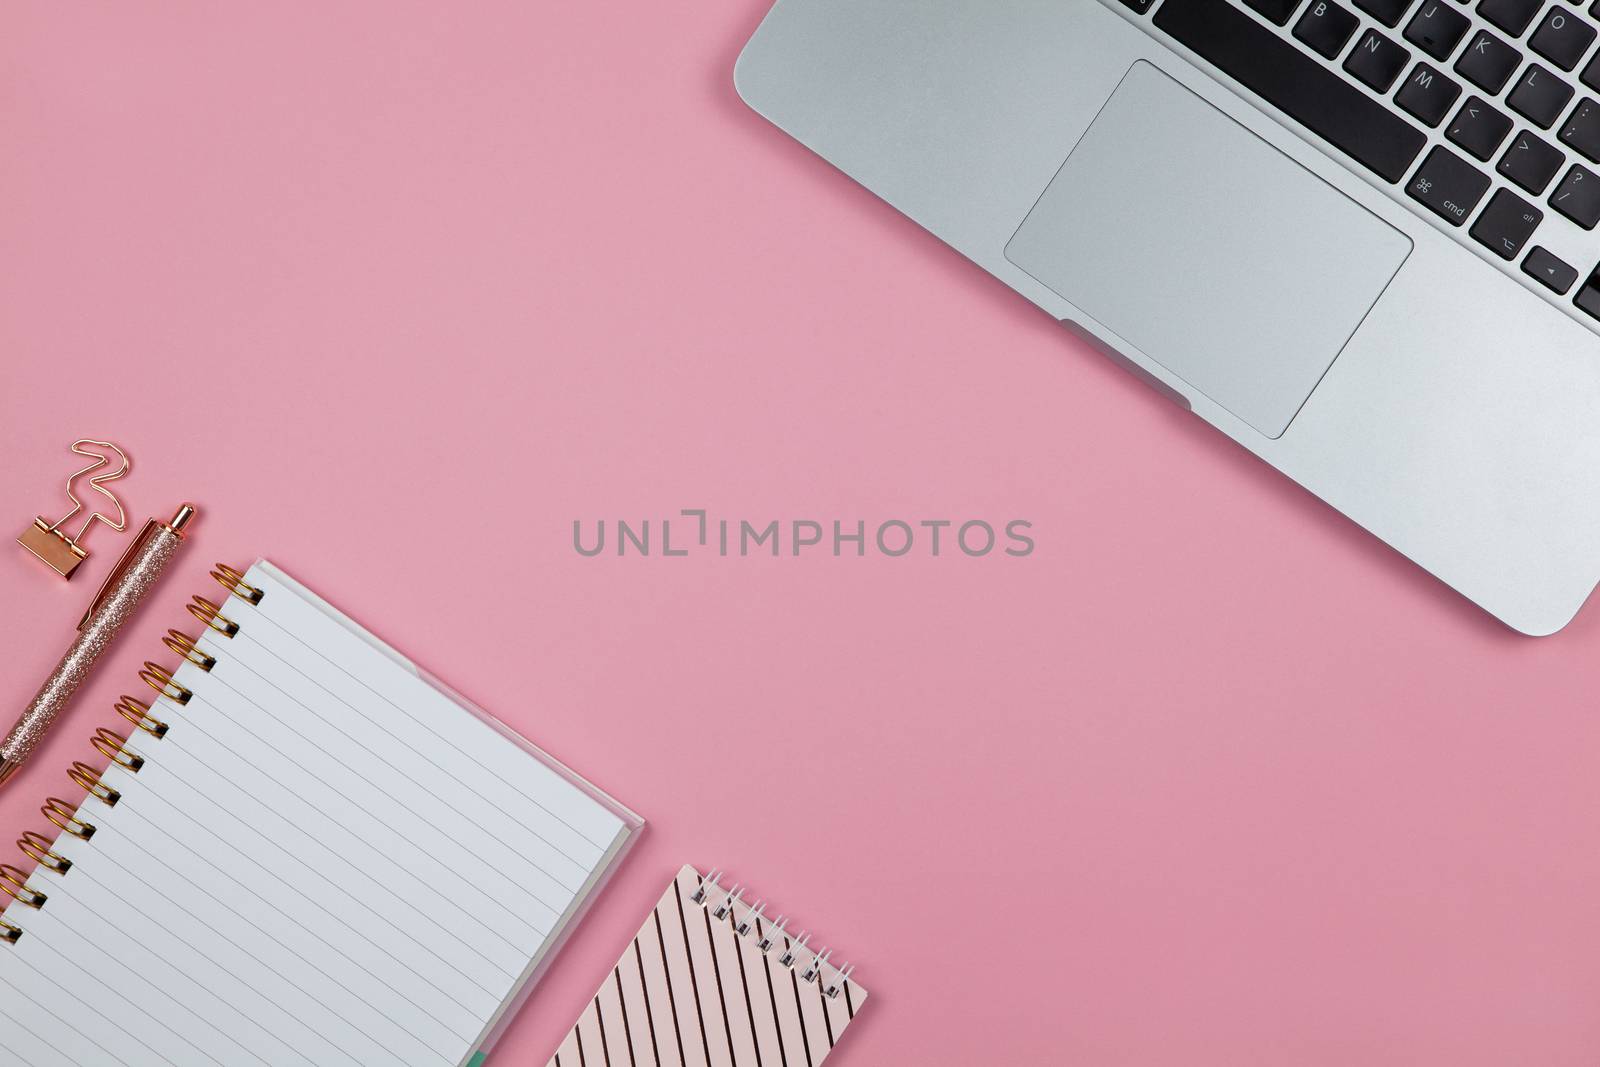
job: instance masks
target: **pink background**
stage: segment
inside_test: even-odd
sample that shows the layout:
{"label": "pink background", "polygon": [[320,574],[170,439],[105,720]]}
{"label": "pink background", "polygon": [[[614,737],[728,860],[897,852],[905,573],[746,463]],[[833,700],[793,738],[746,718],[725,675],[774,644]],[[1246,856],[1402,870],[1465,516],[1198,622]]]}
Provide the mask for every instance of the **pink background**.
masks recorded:
{"label": "pink background", "polygon": [[[1591,1065],[1600,1059],[1600,731],[1596,612],[1543,642],[1516,637],[1349,523],[1067,336],[1043,316],[745,110],[730,87],[733,58],[763,13],[762,0],[703,0],[697,4],[4,4],[0,71],[0,535],[58,509],[73,436],[111,435],[135,455],[125,492],[137,522],[191,498],[204,510],[192,546],[37,762],[0,797],[0,825],[21,831],[47,793],[74,795],[62,772],[171,626],[213,562],[270,557],[648,817],[652,827],[499,1050],[504,1064],[542,1063],[680,862],[729,867],[853,958],[875,998],[836,1059],[839,1064]],[[1032,558],[580,558],[571,547],[572,520],[659,519],[691,506],[745,519],[1029,518],[1039,546]],[[83,575],[68,586],[20,555],[0,552],[0,638],[10,707],[26,701],[125,540],[97,530]]]}

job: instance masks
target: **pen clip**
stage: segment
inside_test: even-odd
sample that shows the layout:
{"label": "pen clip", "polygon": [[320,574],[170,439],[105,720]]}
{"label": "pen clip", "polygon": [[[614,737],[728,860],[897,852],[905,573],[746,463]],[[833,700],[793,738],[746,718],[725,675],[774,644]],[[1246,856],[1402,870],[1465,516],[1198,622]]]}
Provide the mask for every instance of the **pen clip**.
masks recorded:
{"label": "pen clip", "polygon": [[155,534],[157,530],[162,524],[152,517],[146,523],[140,532],[130,544],[118,562],[108,574],[96,594],[77,627],[80,632],[86,627],[92,617],[117,585],[132,561]]}

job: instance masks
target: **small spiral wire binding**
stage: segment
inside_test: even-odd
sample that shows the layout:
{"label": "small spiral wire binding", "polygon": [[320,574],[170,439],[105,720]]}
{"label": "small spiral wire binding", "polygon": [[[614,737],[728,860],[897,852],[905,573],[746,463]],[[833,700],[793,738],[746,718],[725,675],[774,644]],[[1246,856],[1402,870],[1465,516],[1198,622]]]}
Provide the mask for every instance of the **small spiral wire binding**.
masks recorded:
{"label": "small spiral wire binding", "polygon": [[778,938],[784,936],[784,930],[788,922],[788,918],[780,914],[775,921],[769,923],[765,932],[758,942],[757,947],[764,955],[768,954],[776,945]]}
{"label": "small spiral wire binding", "polygon": [[[741,938],[747,938],[758,926],[767,906],[765,900],[758,899],[753,905],[746,905],[746,914],[741,918],[736,906],[742,902],[744,890],[738,882],[725,891],[719,883],[724,872],[718,869],[703,877],[689,899],[707,910],[715,919],[731,921],[734,932]],[[798,979],[818,986],[826,997],[834,999],[842,992],[854,970],[853,963],[836,969],[837,978],[823,987],[821,983],[833,952],[825,946],[820,952],[809,948],[811,933],[803,931],[789,943],[777,961],[790,971],[799,968]],[[764,955],[769,954],[783,937],[789,919],[780,914],[775,920],[767,922],[755,947]],[[804,955],[809,955],[809,962],[801,962]],[[720,893],[722,898],[713,904]]]}
{"label": "small spiral wire binding", "polygon": [[139,678],[162,696],[180,705],[187,704],[192,698],[193,692],[175,681],[173,674],[167,668],[147,660],[139,673]]}
{"label": "small spiral wire binding", "polygon": [[145,761],[144,757],[128,749],[129,738],[101,726],[91,740],[92,747],[113,762],[133,773],[137,773],[144,765]]}
{"label": "small spiral wire binding", "polygon": [[196,639],[176,629],[171,629],[161,640],[171,650],[184,659],[208,673],[212,670],[216,663],[216,659],[200,650],[197,645]]}
{"label": "small spiral wire binding", "polygon": [[831,949],[825,948],[818,954],[814,955],[812,961],[800,972],[800,980],[809,983],[815,983],[821,975],[823,967],[832,953]]}
{"label": "small spiral wire binding", "polygon": [[0,889],[20,903],[36,910],[42,908],[49,896],[39,892],[27,884],[25,872],[11,865],[0,864]]}
{"label": "small spiral wire binding", "polygon": [[719,889],[718,880],[722,873],[721,869],[715,869],[706,876],[691,896],[691,902],[700,905],[704,905],[708,898],[709,891]]}
{"label": "small spiral wire binding", "polygon": [[51,841],[35,831],[28,831],[16,842],[17,846],[26,856],[45,868],[63,875],[71,869],[73,862],[53,850]]}
{"label": "small spiral wire binding", "polygon": [[158,739],[165,737],[170,725],[152,716],[149,704],[128,695],[123,695],[113,708],[125,719],[139,729]]}
{"label": "small spiral wire binding", "polygon": [[244,580],[244,574],[226,564],[218,563],[210,573],[211,577],[221,584],[233,595],[237,596],[253,605],[259,605],[264,597],[264,591],[248,584]]}
{"label": "small spiral wire binding", "polygon": [[222,613],[221,606],[204,597],[194,596],[187,608],[190,613],[214,631],[230,639],[240,631],[238,625]]}
{"label": "small spiral wire binding", "polygon": [[779,958],[779,964],[787,969],[793,969],[798,961],[800,951],[805,950],[811,936],[809,932],[802,931],[799,937],[795,939]]}
{"label": "small spiral wire binding", "polygon": [[737,882],[726,896],[712,911],[713,917],[719,921],[725,919],[734,910],[734,906],[742,896],[743,890]]}
{"label": "small spiral wire binding", "polygon": [[766,902],[759,898],[750,909],[743,919],[737,919],[735,926],[735,932],[742,938],[748,936],[760,920],[766,906]]}
{"label": "small spiral wire binding", "polygon": [[838,978],[836,982],[828,986],[824,991],[824,995],[831,999],[837,998],[848,982],[855,968],[854,963],[845,963],[838,971]]}
{"label": "small spiral wire binding", "polygon": [[84,840],[92,838],[97,829],[95,825],[77,817],[77,808],[62,799],[51,797],[40,810],[49,821],[65,832]]}
{"label": "small spiral wire binding", "polygon": [[10,944],[14,944],[21,939],[23,931],[19,928],[0,917],[0,940]]}
{"label": "small spiral wire binding", "polygon": [[121,793],[103,782],[100,775],[91,765],[75,760],[68,772],[70,779],[108,807],[114,806],[121,800]]}

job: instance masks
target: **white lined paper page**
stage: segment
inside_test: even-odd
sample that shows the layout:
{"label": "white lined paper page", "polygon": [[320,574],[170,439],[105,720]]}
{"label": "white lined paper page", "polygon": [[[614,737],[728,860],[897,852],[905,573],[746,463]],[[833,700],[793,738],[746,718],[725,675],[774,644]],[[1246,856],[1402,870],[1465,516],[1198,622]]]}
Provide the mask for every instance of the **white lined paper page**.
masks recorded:
{"label": "white lined paper page", "polygon": [[41,1067],[231,1067],[235,1064],[460,1067],[480,1048],[633,830],[612,807],[418,674],[402,659],[264,562],[245,577],[265,594],[259,606],[229,596],[222,611],[240,627],[235,637],[187,626],[216,664],[209,673],[187,662],[175,674],[192,699],[152,701],[154,715],[171,726],[163,739],[135,730],[127,749],[146,758],[137,774],[113,765],[103,780],[122,797],[112,806],[90,796],[78,813],[96,829],[90,841],[62,833],[53,848],[75,864],[65,875],[40,868],[28,883],[49,897],[38,911],[13,902],[3,914],[25,933],[15,945],[0,944],[0,1052]]}

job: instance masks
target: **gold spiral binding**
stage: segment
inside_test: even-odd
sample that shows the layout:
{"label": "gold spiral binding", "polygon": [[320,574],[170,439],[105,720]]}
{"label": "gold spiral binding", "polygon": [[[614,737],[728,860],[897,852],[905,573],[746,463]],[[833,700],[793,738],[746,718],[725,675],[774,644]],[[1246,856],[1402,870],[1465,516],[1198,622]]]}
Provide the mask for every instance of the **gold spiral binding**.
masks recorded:
{"label": "gold spiral binding", "polygon": [[131,696],[123,695],[114,707],[118,714],[139,729],[158,739],[163,738],[169,729],[168,724],[152,716],[149,705]]}
{"label": "gold spiral binding", "polygon": [[89,840],[96,832],[97,826],[77,817],[77,808],[62,799],[51,797],[40,810],[46,818],[60,829],[83,840]]}
{"label": "gold spiral binding", "polygon": [[216,663],[216,659],[200,650],[195,639],[180,631],[172,628],[162,639],[163,643],[175,653],[204,671],[210,672]]}
{"label": "gold spiral binding", "polygon": [[231,638],[239,632],[238,625],[221,613],[221,606],[202,596],[193,596],[187,610],[210,628],[226,637]]}
{"label": "gold spiral binding", "polygon": [[51,848],[52,841],[35,831],[27,831],[17,842],[17,847],[27,856],[42,866],[63,875],[69,871],[73,865],[72,861],[62,856]]}
{"label": "gold spiral binding", "polygon": [[[132,773],[140,772],[147,759],[129,748],[130,737],[102,726],[91,739],[92,746],[112,763]],[[38,832],[27,831],[16,841],[19,850],[39,867],[63,876],[72,869],[74,862],[54,849],[54,842]],[[96,825],[81,817],[79,806],[51,796],[40,810],[47,819],[62,832],[87,841],[98,831]],[[138,677],[161,697],[183,706],[193,700],[193,691],[177,682],[173,671],[153,661],[145,661]],[[150,703],[125,694],[113,705],[117,713],[139,731],[161,740],[170,726],[153,715]],[[49,897],[28,884],[26,872],[17,867],[0,863],[0,890],[24,906],[39,909]],[[118,804],[123,795],[105,782],[101,773],[87,763],[75,761],[68,770],[69,779],[108,807]],[[173,628],[162,639],[165,646],[188,663],[210,673],[218,659],[200,649],[197,638]],[[186,609],[211,631],[232,639],[239,631],[239,625],[222,613],[221,606],[202,596],[194,596]],[[210,574],[233,595],[253,605],[261,603],[264,591],[244,581],[244,573],[219,562]],[[0,942],[14,944],[22,937],[23,929],[0,917]]]}
{"label": "gold spiral binding", "polygon": [[254,605],[259,604],[264,596],[264,591],[245,582],[243,573],[223,563],[217,563],[214,570],[210,571],[210,576],[225,587],[230,593]]}
{"label": "gold spiral binding", "polygon": [[144,765],[145,761],[144,757],[127,749],[128,738],[104,727],[99,727],[91,741],[93,747],[112,761],[133,773],[137,773]]}
{"label": "gold spiral binding", "polygon": [[37,910],[42,907],[48,898],[47,894],[40,893],[27,884],[25,872],[11,865],[0,864],[0,890],[5,892],[21,904]]}
{"label": "gold spiral binding", "polygon": [[117,804],[121,798],[120,792],[106,785],[93,767],[80,761],[75,761],[68,772],[70,779],[109,807]]}
{"label": "gold spiral binding", "polygon": [[147,661],[139,673],[139,678],[162,696],[181,705],[187,704],[193,697],[192,691],[176,682],[171,672],[161,665]]}

